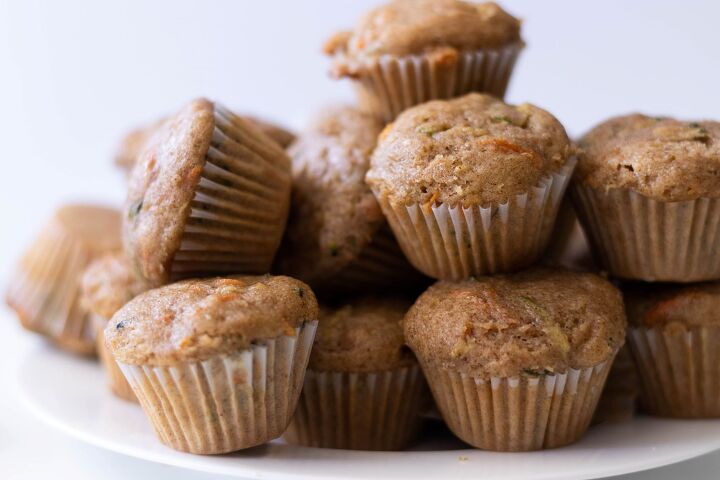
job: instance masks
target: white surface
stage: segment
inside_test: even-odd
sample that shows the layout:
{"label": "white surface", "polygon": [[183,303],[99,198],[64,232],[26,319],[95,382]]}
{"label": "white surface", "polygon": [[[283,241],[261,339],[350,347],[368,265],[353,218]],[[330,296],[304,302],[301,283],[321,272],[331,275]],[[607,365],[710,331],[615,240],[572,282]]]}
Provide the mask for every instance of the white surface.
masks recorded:
{"label": "white surface", "polygon": [[20,365],[18,375],[21,395],[25,402],[39,417],[68,434],[106,449],[157,462],[212,473],[217,473],[244,478],[324,480],[349,479],[400,480],[424,480],[444,477],[473,480],[521,480],[598,478],[652,468],[696,457],[720,448],[720,421],[686,421],[640,418],[628,423],[595,427],[578,443],[565,448],[538,452],[509,454],[486,452],[470,449],[448,436],[443,441],[417,445],[411,452],[366,452],[294,447],[277,442],[229,455],[207,456],[184,454],[163,446],[155,437],[139,406],[114,398],[105,387],[105,378],[97,362],[66,355],[48,346],[42,346],[29,352]]}
{"label": "white surface", "polygon": [[[94,199],[119,204],[123,195],[123,179],[110,165],[110,156],[124,130],[176,108],[193,96],[204,94],[238,109],[251,111],[298,126],[308,114],[330,100],[351,98],[347,83],[330,81],[326,75],[327,62],[319,52],[322,40],[335,29],[349,26],[374,0],[214,0],[210,1],[170,0],[0,0],[0,138],[2,145],[3,186],[0,190],[0,216],[4,221],[0,238],[0,278],[6,278],[9,268],[57,203],[72,199]],[[634,110],[691,117],[720,117],[720,98],[717,94],[720,2],[709,0],[583,0],[509,0],[501,2],[512,12],[525,18],[524,35],[529,45],[520,60],[507,98],[513,102],[532,101],[556,114],[574,135],[609,115]],[[0,479],[93,479],[162,478],[171,475],[174,480],[208,479],[200,475],[111,453],[74,440],[35,420],[24,408],[13,387],[17,362],[38,348],[39,340],[21,331],[5,308],[0,312]],[[715,454],[660,470],[628,476],[624,480],[716,479],[720,466],[720,455]]]}

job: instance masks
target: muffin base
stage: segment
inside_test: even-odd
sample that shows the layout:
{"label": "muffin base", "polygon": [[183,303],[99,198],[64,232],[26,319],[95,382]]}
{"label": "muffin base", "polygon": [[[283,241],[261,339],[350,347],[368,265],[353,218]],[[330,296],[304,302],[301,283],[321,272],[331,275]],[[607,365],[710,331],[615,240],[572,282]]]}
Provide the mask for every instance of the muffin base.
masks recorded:
{"label": "muffin base", "polygon": [[369,373],[325,372],[307,371],[303,389],[295,414],[283,437],[289,444],[325,448],[389,451],[404,449],[417,432],[422,421],[419,412],[426,390],[424,378],[418,365],[390,371]]}
{"label": "muffin base", "polygon": [[485,92],[502,99],[518,56],[523,47],[522,43],[515,43],[502,48],[460,52],[456,61],[439,60],[431,55],[413,55],[401,57],[386,55],[362,65],[353,77],[357,79],[356,86],[359,107],[389,123],[400,113],[407,108],[435,99],[445,99],[457,97],[472,92]]}
{"label": "muffin base", "polygon": [[481,449],[496,451],[528,451],[560,447],[577,441],[585,432],[589,426],[609,370],[610,360],[593,367],[579,370],[570,369],[564,374],[480,379],[432,365],[423,364],[423,369],[442,417],[454,434],[467,443]]}
{"label": "muffin base", "polygon": [[156,367],[131,365],[117,362],[132,388],[161,441],[174,449],[195,454],[220,454],[256,446],[280,436],[287,426],[296,407],[317,325],[316,320],[297,328],[295,336],[280,336],[236,353],[216,356],[201,362]]}
{"label": "muffin base", "polygon": [[699,327],[682,333],[667,333],[660,329],[632,328],[628,339],[638,370],[640,381],[640,402],[644,410],[654,415],[678,418],[720,418],[720,331],[720,327]]}
{"label": "muffin base", "polygon": [[387,197],[382,196],[378,200],[403,251],[412,265],[430,277],[447,280],[459,280],[473,276],[513,271],[533,264],[543,255],[551,235],[560,203],[577,160],[573,158],[559,171],[543,177],[539,183],[528,192],[517,196],[502,204],[490,206],[449,207],[445,204],[425,204],[393,205]]}
{"label": "muffin base", "polygon": [[290,161],[280,147],[265,137],[245,120],[216,104],[215,109],[215,128],[204,166],[183,232],[180,245],[170,264],[170,278],[174,280],[184,278],[209,276],[225,273],[264,273],[268,272],[284,231],[290,200]]}
{"label": "muffin base", "polygon": [[717,244],[720,239],[720,199],[702,198],[694,201],[676,202],[661,202],[627,190],[614,189],[607,191],[576,185],[571,190],[578,215],[587,233],[595,254],[609,272],[620,278],[654,281],[693,282],[720,278],[720,257],[717,253]]}

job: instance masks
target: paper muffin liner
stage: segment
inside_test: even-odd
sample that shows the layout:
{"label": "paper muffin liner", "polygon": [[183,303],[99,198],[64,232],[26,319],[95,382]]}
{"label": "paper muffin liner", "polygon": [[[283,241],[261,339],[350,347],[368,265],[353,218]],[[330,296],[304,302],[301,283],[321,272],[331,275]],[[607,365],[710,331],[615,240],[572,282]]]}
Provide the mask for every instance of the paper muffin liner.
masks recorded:
{"label": "paper muffin liner", "polygon": [[294,416],[283,438],[287,443],[311,447],[382,451],[399,450],[407,446],[417,432],[421,423],[420,408],[427,392],[424,378],[418,365],[388,371],[371,373],[326,372],[307,371],[302,393]]}
{"label": "paper muffin liner", "polygon": [[668,333],[659,328],[631,328],[629,338],[629,344],[637,365],[640,382],[640,401],[643,409],[654,415],[682,418],[713,418],[720,417],[720,340],[720,327],[697,327],[681,333]]}
{"label": "paper muffin liner", "polygon": [[391,121],[405,109],[434,99],[447,99],[460,96],[471,92],[485,92],[502,99],[506,89],[517,58],[523,47],[519,42],[502,48],[460,52],[457,62],[451,64],[436,59],[431,55],[413,55],[400,57],[385,55],[374,61],[361,65],[356,75],[356,90],[360,107],[387,122]]}
{"label": "paper muffin liner", "polygon": [[613,275],[621,278],[654,281],[693,282],[720,278],[720,257],[717,253],[720,236],[720,199],[701,198],[693,201],[673,202],[661,202],[624,189],[600,190],[575,184],[571,190],[579,217],[587,233],[595,253],[608,271]]}
{"label": "paper muffin liner", "polygon": [[515,196],[505,203],[489,206],[460,206],[450,207],[445,204],[426,204],[394,205],[385,197],[380,197],[379,202],[397,239],[400,246],[411,264],[430,277],[447,280],[459,280],[473,276],[513,271],[533,264],[543,255],[552,232],[557,212],[576,162],[572,157],[559,171],[544,176],[538,184],[525,193]]}
{"label": "paper muffin liner", "polygon": [[104,339],[104,329],[109,320],[95,314],[91,314],[92,320],[96,330],[96,338],[97,350],[100,361],[106,374],[108,386],[112,393],[121,399],[137,403],[137,399],[125,377],[116,362],[106,345]]}
{"label": "paper muffin liner", "polygon": [[89,314],[82,306],[80,300],[80,278],[87,265],[101,253],[93,250],[75,236],[68,233],[58,219],[54,217],[44,228],[21,259],[9,284],[6,294],[6,301],[17,313],[23,327],[47,337],[58,346],[75,353],[85,355],[93,355],[96,349],[95,328]]}
{"label": "paper muffin liner", "polygon": [[575,442],[582,436],[589,426],[609,370],[610,360],[593,367],[579,370],[571,369],[562,374],[480,379],[432,365],[423,364],[423,369],[442,417],[456,436],[467,443],[481,449],[496,451],[527,451],[559,447]]}
{"label": "paper muffin liner", "polygon": [[613,362],[593,419],[593,423],[622,422],[630,419],[635,415],[638,392],[638,378],[635,364],[627,344],[619,351]]}
{"label": "paper muffin liner", "polygon": [[205,361],[171,366],[137,366],[117,362],[132,388],[161,441],[174,449],[195,454],[219,454],[256,446],[280,436],[286,428],[296,407],[315,334],[318,321],[313,321],[296,328],[295,336],[280,336],[236,353],[215,356]]}
{"label": "paper muffin liner", "polygon": [[184,229],[180,246],[173,258],[170,269],[172,279],[209,276],[225,273],[265,273],[269,271],[284,230],[289,209],[291,181],[289,160],[281,148],[256,130],[243,119],[216,104],[215,109],[215,127],[205,163]]}

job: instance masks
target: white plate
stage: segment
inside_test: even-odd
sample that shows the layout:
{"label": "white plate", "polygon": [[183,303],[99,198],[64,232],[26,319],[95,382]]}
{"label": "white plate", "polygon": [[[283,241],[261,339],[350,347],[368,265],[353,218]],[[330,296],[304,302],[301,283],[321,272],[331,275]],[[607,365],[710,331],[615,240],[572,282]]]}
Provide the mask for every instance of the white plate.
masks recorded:
{"label": "white plate", "polygon": [[230,455],[202,456],[180,453],[163,446],[155,437],[139,406],[115,398],[106,390],[104,374],[96,362],[69,356],[46,346],[34,351],[20,364],[19,386],[26,404],[42,419],[73,436],[100,447],[139,458],[200,471],[244,478],[283,479],[333,479],[414,480],[448,478],[480,480],[549,479],[591,479],[629,473],[675,463],[720,449],[720,421],[682,421],[642,418],[624,424],[595,427],[579,443],[561,449],[528,453],[495,453],[469,449],[436,426],[432,433],[435,440],[418,445],[409,452],[367,452],[293,447],[277,442]]}

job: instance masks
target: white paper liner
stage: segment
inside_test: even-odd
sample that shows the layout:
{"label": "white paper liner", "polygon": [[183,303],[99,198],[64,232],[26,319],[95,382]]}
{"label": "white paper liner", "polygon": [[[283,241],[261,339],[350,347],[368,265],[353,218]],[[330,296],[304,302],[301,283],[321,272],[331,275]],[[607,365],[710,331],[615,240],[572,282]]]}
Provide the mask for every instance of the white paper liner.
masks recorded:
{"label": "white paper liner", "polygon": [[356,87],[359,103],[362,108],[389,122],[405,109],[434,99],[447,99],[456,97],[472,92],[485,92],[502,99],[506,89],[517,58],[524,45],[517,43],[502,48],[461,52],[457,62],[451,65],[435,59],[430,55],[415,55],[400,57],[385,55],[376,60],[360,66],[356,76]]}
{"label": "white paper liner", "polygon": [[291,444],[324,448],[389,451],[404,449],[417,432],[421,423],[420,410],[427,392],[424,378],[418,365],[394,370],[372,373],[323,372],[307,370],[303,390],[295,414],[283,438]]}
{"label": "white paper liner", "polygon": [[673,202],[657,201],[628,190],[616,189],[606,191],[575,184],[571,190],[578,214],[596,254],[610,273],[620,278],[655,281],[693,282],[720,278],[720,257],[717,253],[720,240],[720,199],[701,198],[693,201]]}
{"label": "white paper liner", "polygon": [[119,364],[161,441],[176,450],[199,454],[219,454],[256,446],[280,436],[287,426],[296,407],[318,322],[314,321],[297,328],[295,336],[281,336],[237,353],[217,356],[201,362],[159,367]]}
{"label": "white paper liner", "polygon": [[264,136],[245,120],[215,104],[215,127],[203,170],[181,240],[181,244],[171,263],[171,278],[176,279],[234,273],[261,274],[269,271],[284,230],[289,210],[291,182],[289,158],[277,144]]}
{"label": "white paper liner", "polygon": [[552,232],[559,206],[577,160],[572,157],[560,171],[544,176],[529,192],[518,195],[506,203],[487,207],[450,207],[445,204],[425,205],[420,204],[404,205],[393,205],[388,198],[381,196],[378,200],[403,251],[412,265],[428,276],[439,279],[458,280],[480,275],[514,271],[533,264],[543,255]]}
{"label": "white paper liner", "polygon": [[629,343],[636,362],[640,379],[640,401],[644,409],[653,415],[682,418],[715,418],[720,416],[720,327],[697,327],[682,333],[667,333],[658,328],[630,328]]}
{"label": "white paper liner", "polygon": [[497,451],[527,451],[560,447],[577,441],[585,432],[589,426],[609,370],[609,362],[604,362],[594,367],[578,370],[571,369],[562,374],[503,378],[479,379],[428,364],[423,364],[423,369],[442,417],[454,434],[467,443],[481,449]]}

